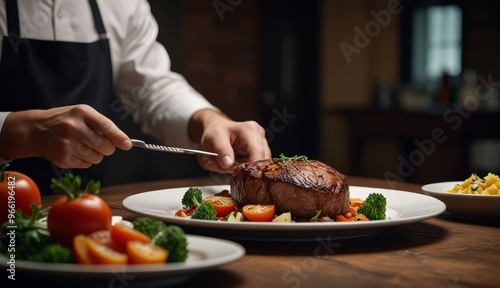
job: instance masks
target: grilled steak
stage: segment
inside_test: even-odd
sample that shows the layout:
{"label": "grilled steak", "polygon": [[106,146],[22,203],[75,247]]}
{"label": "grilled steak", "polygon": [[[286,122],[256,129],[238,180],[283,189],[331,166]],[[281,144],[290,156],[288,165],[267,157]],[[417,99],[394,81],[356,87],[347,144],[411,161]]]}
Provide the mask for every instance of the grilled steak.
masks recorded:
{"label": "grilled steak", "polygon": [[316,160],[298,161],[279,161],[270,159],[241,164],[236,166],[231,176],[230,187],[232,197],[240,207],[249,204],[275,204],[276,213],[290,212],[294,216],[300,218],[309,218],[314,216],[317,210],[322,210],[321,216],[334,216],[345,213],[349,210],[349,189],[346,176],[324,163]]}

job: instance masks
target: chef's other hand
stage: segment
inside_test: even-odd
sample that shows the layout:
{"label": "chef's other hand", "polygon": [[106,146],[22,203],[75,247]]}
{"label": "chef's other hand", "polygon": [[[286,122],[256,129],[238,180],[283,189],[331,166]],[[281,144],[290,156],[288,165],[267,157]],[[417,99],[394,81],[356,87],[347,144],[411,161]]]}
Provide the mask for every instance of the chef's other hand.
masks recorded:
{"label": "chef's other hand", "polygon": [[9,160],[37,156],[44,157],[60,168],[87,168],[102,161],[103,157],[110,155],[115,151],[115,146],[126,151],[132,147],[129,137],[123,132],[110,120],[88,105],[82,105],[67,106],[44,110],[29,110],[9,113],[6,118],[0,136],[0,156],[4,159]]}
{"label": "chef's other hand", "polygon": [[201,149],[218,153],[217,157],[202,155],[196,156],[202,168],[221,173],[225,173],[232,172],[235,162],[241,163],[254,161],[271,158],[271,152],[265,135],[265,131],[259,124],[254,121],[237,122],[230,119],[226,116],[216,111],[207,109],[203,109],[196,112],[191,119],[189,127],[190,138],[200,143]]}

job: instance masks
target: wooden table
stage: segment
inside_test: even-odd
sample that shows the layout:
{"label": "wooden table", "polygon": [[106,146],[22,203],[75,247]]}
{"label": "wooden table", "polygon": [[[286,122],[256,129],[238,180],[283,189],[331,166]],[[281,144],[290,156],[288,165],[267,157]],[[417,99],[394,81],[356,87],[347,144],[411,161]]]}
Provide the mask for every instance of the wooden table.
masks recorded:
{"label": "wooden table", "polygon": [[[458,220],[446,212],[438,217],[412,224],[386,229],[374,235],[354,239],[333,241],[326,246],[316,242],[284,242],[237,241],[246,248],[246,255],[238,261],[195,274],[186,281],[175,285],[174,287],[213,287],[217,288],[234,287],[284,287],[288,288],[311,287],[443,287],[448,288],[471,287],[498,287],[500,283],[500,221],[479,222]],[[205,178],[199,179],[171,180],[123,185],[103,188],[100,195],[110,204],[114,214],[131,220],[138,216],[125,210],[121,205],[123,198],[136,193],[158,189],[178,187],[188,187],[228,183],[228,178]],[[403,183],[388,183],[384,180],[354,177],[349,177],[349,185],[390,188],[421,193],[421,185]],[[49,206],[56,196],[44,196],[43,202]],[[112,287],[127,287],[116,282]]]}

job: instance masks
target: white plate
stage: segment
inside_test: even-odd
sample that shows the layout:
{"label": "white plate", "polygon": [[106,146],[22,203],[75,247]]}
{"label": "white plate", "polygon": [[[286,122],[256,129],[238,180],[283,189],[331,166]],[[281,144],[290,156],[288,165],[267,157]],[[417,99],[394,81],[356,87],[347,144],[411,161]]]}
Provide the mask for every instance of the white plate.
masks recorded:
{"label": "white plate", "polygon": [[[375,192],[383,194],[387,199],[387,220],[359,222],[327,222],[313,223],[309,222],[289,223],[255,222],[233,222],[213,221],[174,217],[175,212],[182,208],[181,200],[188,187],[150,191],[132,195],[124,199],[122,203],[125,209],[138,214],[162,220],[166,222],[180,225],[188,229],[195,228],[191,233],[199,233],[234,239],[292,241],[316,240],[320,237],[327,237],[333,239],[350,238],[373,234],[385,228],[400,225],[416,222],[438,215],[445,211],[445,204],[434,198],[421,194],[402,191],[367,187],[350,186],[350,197],[358,197],[365,200],[369,193]],[[226,190],[230,189],[229,185],[200,186],[204,197]]]}
{"label": "white plate", "polygon": [[[22,261],[16,261],[15,265],[16,279],[22,281],[21,277],[34,277],[39,276],[58,282],[75,280],[70,283],[83,284],[105,284],[110,287],[118,287],[126,281],[126,287],[141,287],[148,286],[152,283],[159,284],[170,284],[179,282],[184,280],[196,272],[212,268],[235,261],[245,255],[245,249],[239,244],[230,241],[195,235],[187,235],[189,253],[186,262],[178,263],[170,263],[159,265],[90,265],[44,263]],[[9,269],[8,260],[5,255],[0,254],[0,266],[3,271]]]}
{"label": "white plate", "polygon": [[423,192],[428,195],[432,196],[444,202],[446,205],[448,211],[458,216],[478,218],[500,218],[500,196],[490,195],[464,194],[459,194],[447,192],[446,191],[452,188],[457,184],[463,183],[463,181],[450,181],[446,182],[427,184],[422,187]]}

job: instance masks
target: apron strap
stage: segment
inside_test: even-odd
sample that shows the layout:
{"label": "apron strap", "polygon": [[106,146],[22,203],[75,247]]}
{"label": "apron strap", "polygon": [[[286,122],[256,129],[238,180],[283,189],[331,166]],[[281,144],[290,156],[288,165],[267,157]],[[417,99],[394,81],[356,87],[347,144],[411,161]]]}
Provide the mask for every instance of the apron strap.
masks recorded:
{"label": "apron strap", "polygon": [[20,28],[18,12],[18,7],[17,0],[6,0],[6,9],[8,36],[20,37]]}
{"label": "apron strap", "polygon": [[[19,20],[18,5],[17,0],[6,0],[6,9],[7,23],[8,35],[14,35],[20,37],[20,27]],[[108,39],[107,34],[103,22],[96,0],[89,0],[90,5],[94,20],[94,23],[100,39]]]}
{"label": "apron strap", "polygon": [[106,39],[108,38],[99,9],[96,0],[89,0],[89,2],[93,16],[96,29],[99,34],[99,38],[102,40],[102,39]]}

